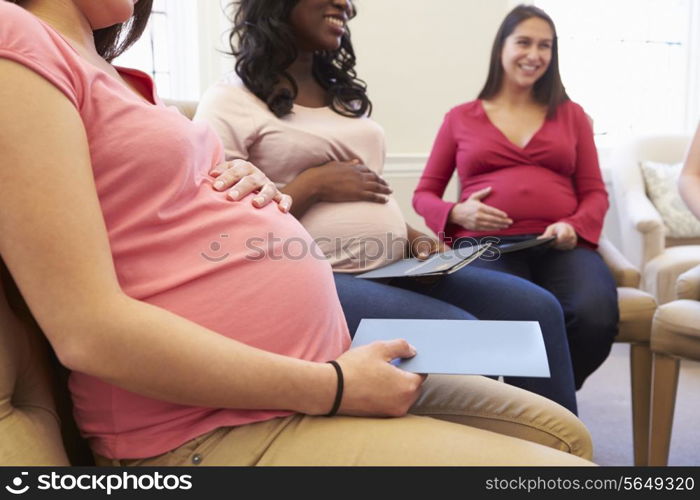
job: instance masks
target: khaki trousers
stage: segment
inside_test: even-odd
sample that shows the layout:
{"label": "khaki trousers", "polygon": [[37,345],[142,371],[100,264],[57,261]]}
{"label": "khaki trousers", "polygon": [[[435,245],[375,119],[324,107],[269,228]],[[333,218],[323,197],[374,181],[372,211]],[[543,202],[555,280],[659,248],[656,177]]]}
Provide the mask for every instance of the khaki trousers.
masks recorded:
{"label": "khaki trousers", "polygon": [[590,435],[581,421],[566,409],[540,396],[484,377],[430,375],[424,384],[422,395],[407,416],[399,418],[370,418],[339,416],[330,418],[299,415],[236,427],[220,428],[194,439],[167,453],[146,459],[114,460],[97,456],[97,465],[133,465],[156,466],[211,465],[247,466],[258,465],[281,466],[329,466],[362,465],[370,466],[473,465],[589,465],[592,452]]}

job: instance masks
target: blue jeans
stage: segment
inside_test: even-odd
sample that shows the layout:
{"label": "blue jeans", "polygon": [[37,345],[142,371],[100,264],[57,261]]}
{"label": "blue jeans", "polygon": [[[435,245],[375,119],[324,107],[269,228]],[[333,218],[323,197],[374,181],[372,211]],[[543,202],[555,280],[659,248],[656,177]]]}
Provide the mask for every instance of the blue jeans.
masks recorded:
{"label": "blue jeans", "polygon": [[560,404],[573,412],[577,412],[574,384],[562,310],[556,299],[547,291],[527,281],[507,274],[480,269],[471,264],[454,273],[441,277],[434,282],[426,283],[407,278],[395,279],[387,283],[361,279],[348,274],[335,273],[336,287],[352,336],[363,318],[420,319],[469,319],[539,321],[542,332],[550,366],[551,378],[506,377],[505,382],[544,396]]}
{"label": "blue jeans", "polygon": [[[567,251],[556,250],[549,247],[541,246],[502,255],[497,260],[491,261],[479,259],[468,266],[486,270],[499,271],[521,277],[538,285],[552,293],[560,303],[564,314],[576,389],[580,389],[587,377],[603,363],[607,357],[618,330],[619,317],[616,285],[614,279],[599,254],[593,250],[580,247]],[[500,237],[502,243],[520,241],[537,235],[524,235],[513,237]]]}

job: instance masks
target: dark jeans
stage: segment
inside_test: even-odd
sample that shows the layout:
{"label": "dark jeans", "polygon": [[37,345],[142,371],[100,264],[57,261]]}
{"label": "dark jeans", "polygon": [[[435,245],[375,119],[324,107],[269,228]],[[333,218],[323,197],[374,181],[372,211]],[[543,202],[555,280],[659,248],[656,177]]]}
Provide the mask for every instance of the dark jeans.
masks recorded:
{"label": "dark jeans", "polygon": [[[576,389],[580,389],[587,377],[601,365],[608,356],[618,328],[619,317],[616,285],[610,272],[600,256],[596,251],[580,247],[567,251],[556,250],[549,247],[541,246],[502,255],[497,260],[491,261],[479,259],[468,266],[488,270],[499,271],[524,278],[551,292],[561,304],[564,314]],[[520,241],[537,235],[499,238],[502,243]]]}
{"label": "dark jeans", "polygon": [[574,384],[562,310],[556,299],[547,291],[527,281],[507,274],[490,271],[475,267],[471,264],[462,269],[428,284],[407,278],[395,279],[388,284],[357,278],[352,275],[336,273],[335,280],[338,293],[351,334],[354,334],[362,318],[419,319],[470,319],[538,321],[542,330],[552,378],[538,378],[506,377],[506,382],[546,397],[562,405],[573,412],[577,412]]}

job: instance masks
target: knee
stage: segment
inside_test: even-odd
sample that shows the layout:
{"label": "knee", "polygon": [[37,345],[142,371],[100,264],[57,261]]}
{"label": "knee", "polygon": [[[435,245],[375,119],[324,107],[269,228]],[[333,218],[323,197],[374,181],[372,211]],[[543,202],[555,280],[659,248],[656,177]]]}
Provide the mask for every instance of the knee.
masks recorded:
{"label": "knee", "polygon": [[458,307],[449,304],[445,304],[445,307],[443,307],[439,315],[439,319],[456,320],[476,320],[477,318],[468,312]]}
{"label": "knee", "polygon": [[411,412],[479,428],[533,442],[590,460],[592,455],[592,442],[590,434],[582,421],[564,407],[540,395],[500,382],[487,379],[483,377],[461,376],[431,375],[424,385],[423,393]]}
{"label": "knee", "polygon": [[519,306],[522,310],[523,319],[528,319],[538,321],[541,323],[555,321],[563,323],[564,314],[560,303],[556,297],[547,290],[536,285],[532,285],[522,297]]}
{"label": "knee", "polygon": [[616,300],[589,300],[566,312],[567,320],[567,326],[570,326],[569,330],[574,332],[578,331],[588,339],[593,339],[597,338],[602,341],[606,341],[612,342],[617,333],[619,321],[619,313]]}

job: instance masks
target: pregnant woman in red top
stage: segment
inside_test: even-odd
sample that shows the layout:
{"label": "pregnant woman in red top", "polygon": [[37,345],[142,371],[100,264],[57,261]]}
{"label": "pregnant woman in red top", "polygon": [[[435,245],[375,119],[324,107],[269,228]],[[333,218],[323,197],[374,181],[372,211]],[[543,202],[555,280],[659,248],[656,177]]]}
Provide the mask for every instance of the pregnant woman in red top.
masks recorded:
{"label": "pregnant woman in red top", "polygon": [[[559,74],[556,30],[551,18],[542,10],[532,6],[518,6],[504,20],[495,38],[487,81],[477,100],[460,105],[448,112],[436,139],[428,163],[414,195],[413,205],[434,231],[458,246],[463,238],[497,236],[503,242],[513,242],[541,236],[556,236],[553,246],[542,246],[503,255],[497,260],[480,260],[476,265],[521,276],[547,289],[557,297],[564,310],[577,390],[606,357],[617,332],[618,315],[615,283],[599,255],[595,252],[608,204],[607,194],[601,177],[590,121],[581,107],[570,100],[565,91]],[[455,168],[461,183],[460,203],[453,203],[441,199]]]}

